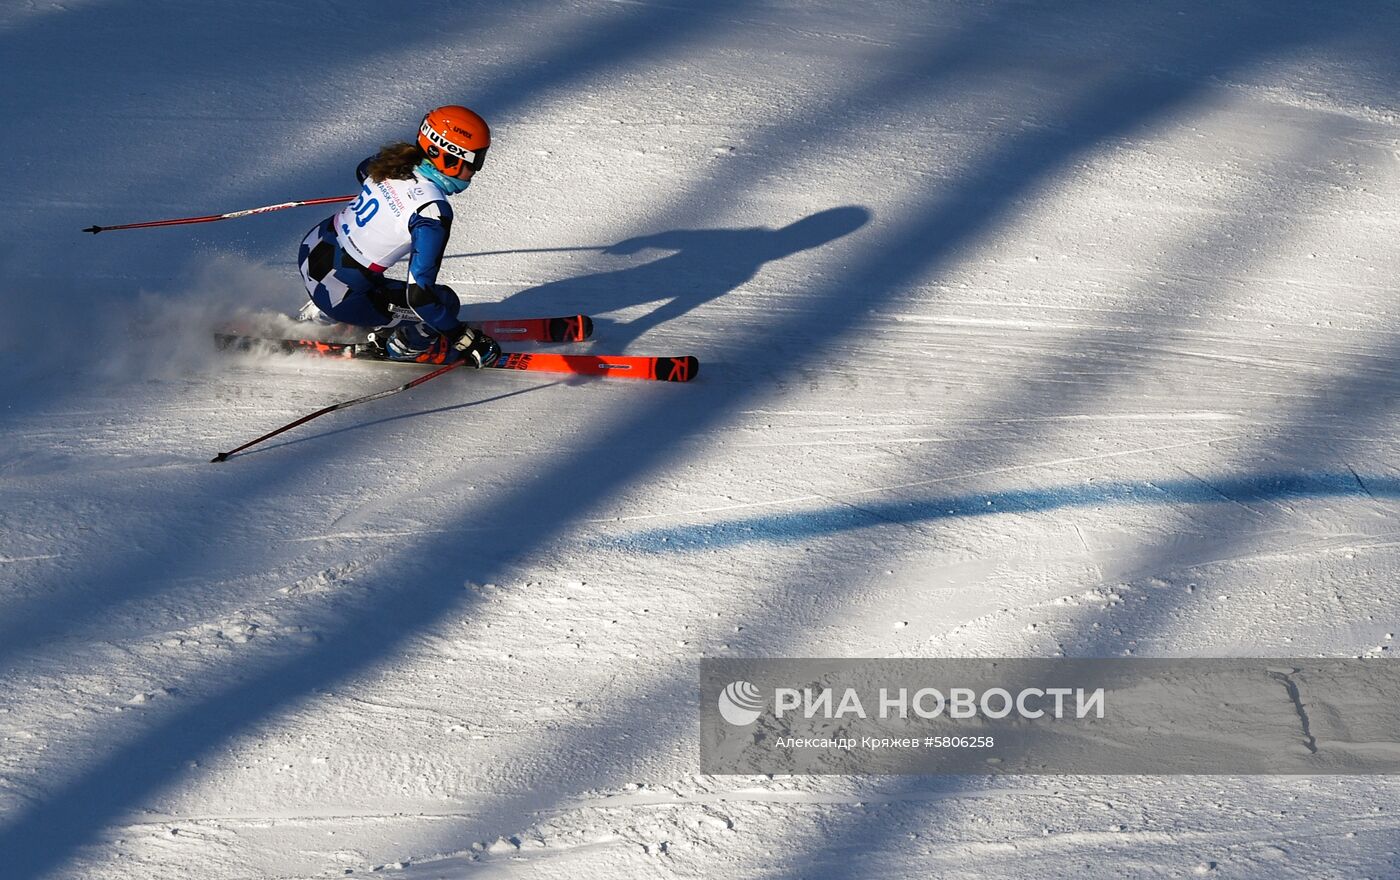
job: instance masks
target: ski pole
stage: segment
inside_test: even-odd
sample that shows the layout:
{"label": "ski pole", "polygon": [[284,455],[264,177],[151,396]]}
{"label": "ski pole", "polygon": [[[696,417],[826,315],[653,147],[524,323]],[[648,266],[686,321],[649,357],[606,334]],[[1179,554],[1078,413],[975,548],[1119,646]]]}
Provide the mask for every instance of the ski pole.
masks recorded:
{"label": "ski pole", "polygon": [[458,258],[520,254],[595,251],[607,250],[608,245],[600,245],[598,246],[581,246],[559,247],[531,248],[474,252],[451,255]]}
{"label": "ski pole", "polygon": [[389,396],[410,389],[467,363],[465,360],[460,360],[421,376],[400,386],[350,400],[337,403],[323,408],[226,452],[219,452],[209,463],[216,463],[226,461],[232,456],[277,435],[328,413]]}
{"label": "ski pole", "polygon": [[102,231],[180,225],[218,221],[265,213],[296,207],[345,202],[357,197],[353,195],[334,197],[328,197],[288,202],[214,215],[151,221],[108,226],[90,226],[81,231],[97,234]]}

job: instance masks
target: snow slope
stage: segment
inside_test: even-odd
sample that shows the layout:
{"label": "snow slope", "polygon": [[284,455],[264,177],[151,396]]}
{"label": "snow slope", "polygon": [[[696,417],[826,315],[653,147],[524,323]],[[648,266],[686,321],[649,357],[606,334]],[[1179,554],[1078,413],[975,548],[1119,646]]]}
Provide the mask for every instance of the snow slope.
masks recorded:
{"label": "snow slope", "polygon": [[[434,3],[394,8],[363,1],[30,0],[0,9],[4,153],[13,164],[0,257],[5,276],[0,531],[0,876],[138,878],[464,877],[1385,876],[1400,872],[1397,784],[1386,778],[743,778],[697,776],[695,674],[701,656],[1375,656],[1389,653],[1397,627],[1400,463],[1396,450],[1400,159],[1400,11],[1388,2],[713,2]],[[208,457],[308,411],[404,381],[397,367],[218,358],[203,347],[207,329],[240,309],[294,310],[302,303],[293,257],[316,209],[202,226],[81,236],[79,227],[219,211],[353,190],[353,163],[445,101],[469,102],[493,122],[492,162],[463,197],[445,274],[478,318],[588,311],[599,318],[594,351],[698,355],[702,378],[677,387],[458,373],[388,400],[325,418],[218,467]]]}

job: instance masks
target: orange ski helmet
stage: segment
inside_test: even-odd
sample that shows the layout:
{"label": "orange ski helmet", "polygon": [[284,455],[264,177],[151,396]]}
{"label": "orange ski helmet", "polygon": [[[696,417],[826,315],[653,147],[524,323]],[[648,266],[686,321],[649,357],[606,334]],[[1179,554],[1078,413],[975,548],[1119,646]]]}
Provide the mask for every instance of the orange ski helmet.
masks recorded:
{"label": "orange ski helmet", "polygon": [[472,110],[457,104],[437,108],[427,113],[423,119],[417,141],[434,167],[448,178],[468,179],[483,166],[486,151],[490,144],[490,130],[484,119]]}

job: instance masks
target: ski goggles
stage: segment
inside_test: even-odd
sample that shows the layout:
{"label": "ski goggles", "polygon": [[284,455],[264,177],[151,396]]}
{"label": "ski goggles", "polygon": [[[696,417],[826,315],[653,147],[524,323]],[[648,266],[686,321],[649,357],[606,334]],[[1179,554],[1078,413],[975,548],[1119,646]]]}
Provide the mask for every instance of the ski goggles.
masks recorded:
{"label": "ski goggles", "polygon": [[420,129],[420,133],[428,141],[427,152],[430,159],[440,160],[444,169],[453,174],[459,173],[457,166],[459,162],[475,173],[483,167],[487,147],[476,150],[470,150],[448,141],[425,120]]}

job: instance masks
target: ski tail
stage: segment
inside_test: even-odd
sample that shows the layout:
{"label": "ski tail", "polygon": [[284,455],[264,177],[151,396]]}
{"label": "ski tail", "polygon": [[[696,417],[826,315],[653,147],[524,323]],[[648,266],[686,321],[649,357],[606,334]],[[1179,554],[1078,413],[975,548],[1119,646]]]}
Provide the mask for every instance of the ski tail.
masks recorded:
{"label": "ski tail", "polygon": [[309,339],[272,338],[230,333],[214,333],[217,350],[244,353],[260,353],[287,354],[306,353],[314,356],[347,358],[360,357],[358,350],[366,346],[362,343],[324,341]]}

